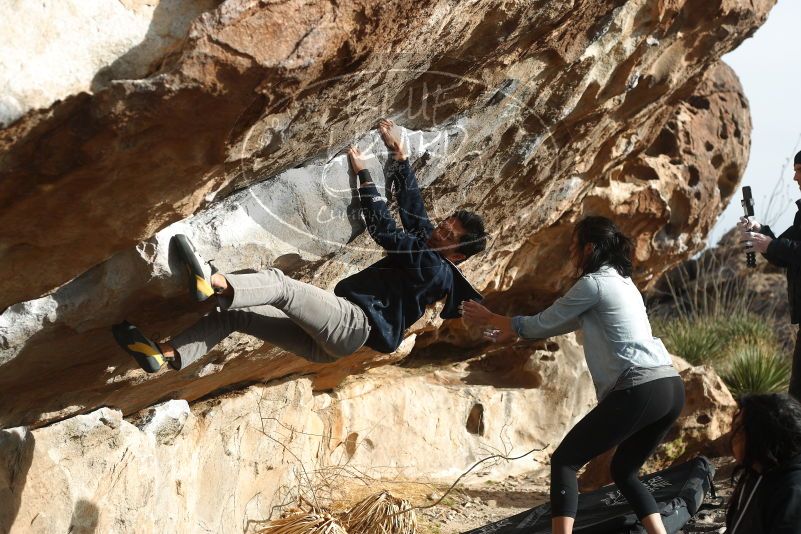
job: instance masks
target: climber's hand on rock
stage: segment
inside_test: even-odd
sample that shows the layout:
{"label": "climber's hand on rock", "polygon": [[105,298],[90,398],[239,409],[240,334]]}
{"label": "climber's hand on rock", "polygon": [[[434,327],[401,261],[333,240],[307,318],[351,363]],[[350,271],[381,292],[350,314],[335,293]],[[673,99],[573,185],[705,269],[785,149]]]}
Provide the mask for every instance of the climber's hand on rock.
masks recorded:
{"label": "climber's hand on rock", "polygon": [[399,135],[394,121],[385,118],[380,120],[377,127],[382,138],[389,151],[390,155],[396,160],[401,161],[406,159],[407,155],[404,149],[403,143]]}
{"label": "climber's hand on rock", "polygon": [[350,145],[347,149],[347,153],[350,165],[354,173],[358,173],[366,168],[364,161],[365,160],[364,156],[356,145]]}

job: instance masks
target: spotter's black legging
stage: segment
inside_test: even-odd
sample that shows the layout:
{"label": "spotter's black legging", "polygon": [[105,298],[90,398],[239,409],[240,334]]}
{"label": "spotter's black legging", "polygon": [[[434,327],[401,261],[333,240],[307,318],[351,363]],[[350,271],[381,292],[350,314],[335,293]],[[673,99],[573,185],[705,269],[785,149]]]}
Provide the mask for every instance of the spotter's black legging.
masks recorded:
{"label": "spotter's black legging", "polygon": [[623,390],[612,392],[571,429],[554,453],[551,462],[551,517],[564,516],[576,518],[578,495],[576,475],[578,470],[593,458],[618,445],[611,464],[612,477],[620,490],[640,519],[659,511],[654,498],[638,477],[639,470],[654,451],[678,417],[684,405],[684,387],[680,377],[670,377],[656,380]]}

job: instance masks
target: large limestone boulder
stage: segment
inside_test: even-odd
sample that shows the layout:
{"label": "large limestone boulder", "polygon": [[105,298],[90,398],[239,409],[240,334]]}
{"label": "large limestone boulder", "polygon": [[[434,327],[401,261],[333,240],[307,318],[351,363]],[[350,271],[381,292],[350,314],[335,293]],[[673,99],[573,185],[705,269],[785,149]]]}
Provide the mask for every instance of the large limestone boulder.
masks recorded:
{"label": "large limestone boulder", "polygon": [[[552,226],[596,185],[606,185],[612,170],[646,150],[660,134],[681,98],[690,98],[706,72],[763,21],[774,0],[746,4],[730,1],[685,0],[676,4],[642,0],[624,2],[555,2],[544,6],[521,1],[453,5],[443,1],[412,6],[402,2],[357,4],[255,3],[245,0],[229,0],[195,18],[185,40],[144,79],[115,79],[91,95],[48,91],[61,100],[46,108],[27,112],[0,133],[4,181],[0,242],[4,245],[0,307],[40,296],[104,260],[151,237],[158,230],[197,211],[213,199],[314,158],[326,157],[369,129],[382,114],[404,116],[411,127],[433,129],[465,119],[470,141],[454,149],[436,201],[437,206],[483,205],[497,214],[489,218],[499,233],[492,271],[524,242]],[[735,87],[723,116],[710,119],[711,150],[668,155],[723,159],[726,163],[710,176],[688,172],[688,180],[715,183],[737,176],[746,154],[749,125]],[[728,186],[696,200],[716,213],[732,191]],[[666,202],[661,212],[690,210],[679,198]],[[681,169],[657,168],[656,176],[673,180]],[[650,170],[629,169],[638,179],[655,176]],[[741,146],[732,160],[726,144]],[[729,115],[738,127],[720,127]],[[76,24],[76,36],[87,32]]]}
{"label": "large limestone boulder", "polygon": [[[569,340],[494,349],[478,360],[404,370],[382,366],[408,356],[487,353],[478,333],[437,317],[437,305],[415,324],[395,355],[378,355],[365,350],[330,365],[313,365],[248,336],[234,335],[182,373],[143,374],[114,344],[108,327],[126,317],[154,337],[167,338],[209,310],[188,300],[168,246],[171,235],[185,232],[221,271],[278,266],[293,276],[325,288],[382,256],[364,233],[351,192],[353,181],[339,152],[352,141],[374,156],[370,168],[390,200],[393,186],[385,184],[386,154],[372,128],[381,116],[392,116],[403,126],[431,214],[436,220],[461,207],[483,212],[493,236],[488,252],[463,264],[465,273],[499,312],[532,313],[548,305],[572,279],[566,252],[573,223],[584,214],[608,214],[636,238],[637,282],[644,285],[703,246],[706,233],[733,194],[748,157],[751,125],[746,101],[735,75],[718,60],[761,25],[775,0],[615,0],[425,2],[377,1],[306,2],[94,0],[87,2],[10,2],[0,8],[0,29],[7,39],[0,64],[0,351],[0,525],[15,532],[142,532],[251,531],[301,494],[314,501],[351,465],[373,476],[450,478],[489,451],[516,453],[545,447],[524,467],[541,466],[567,429],[590,407],[592,390],[577,346]],[[524,468],[497,464],[496,474]]]}
{"label": "large limestone boulder", "polygon": [[406,127],[431,215],[440,219],[458,206],[482,211],[493,234],[489,251],[463,265],[466,274],[500,312],[535,312],[552,301],[572,276],[565,254],[573,221],[587,213],[609,214],[637,238],[638,282],[646,284],[673,262],[701,248],[706,233],[731,195],[747,160],[750,128],[747,104],[734,74],[717,60],[763,22],[774,0],[749,3],[685,0],[677,3],[631,0],[625,2],[477,3],[270,3],[230,0],[214,8],[201,4],[188,30],[148,56],[147,67],[119,71],[86,94],[47,88],[48,99],[29,102],[20,116],[0,132],[2,171],[0,230],[0,372],[0,425],[43,424],[108,404],[128,414],[167,397],[193,400],[225,387],[302,373],[314,375],[317,388],[331,388],[348,374],[397,359],[415,347],[476,346],[479,337],[454,320],[443,325],[434,310],[413,327],[402,352],[386,358],[365,351],[331,366],[313,366],[250,338],[234,337],[186,372],[145,376],[112,342],[109,325],[126,317],[155,337],[169,337],[207,311],[189,304],[169,262],[168,238],[179,231],[193,236],[201,252],[224,271],[278,265],[297,277],[329,289],[343,276],[376,260],[381,254],[363,234],[350,191],[352,183],[338,150],[354,140],[376,154],[373,173],[382,177],[385,159],[371,129],[380,116],[391,115]]}
{"label": "large limestone boulder", "polygon": [[477,461],[494,454],[517,456],[534,449],[539,451],[515,462],[487,461],[479,469],[485,478],[494,479],[518,472],[547,469],[547,456],[564,433],[592,405],[592,389],[580,347],[572,336],[557,339],[554,351],[528,347],[524,372],[541,379],[519,388],[497,387],[486,380],[493,377],[480,371],[487,362],[481,358],[436,369],[384,367],[348,379],[334,392],[313,394],[311,380],[302,379],[255,385],[238,392],[188,405],[185,401],[168,401],[126,419],[118,409],[104,408],[31,431],[19,427],[0,431],[0,531],[13,533],[114,532],[252,532],[302,497],[308,502],[328,506],[349,484],[403,493],[403,481],[450,482]]}

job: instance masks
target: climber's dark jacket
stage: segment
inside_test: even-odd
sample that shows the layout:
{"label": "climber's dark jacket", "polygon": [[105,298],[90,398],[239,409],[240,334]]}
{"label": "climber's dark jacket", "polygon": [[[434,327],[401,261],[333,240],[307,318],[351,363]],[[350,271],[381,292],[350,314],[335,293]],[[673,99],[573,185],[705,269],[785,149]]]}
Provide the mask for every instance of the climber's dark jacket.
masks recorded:
{"label": "climber's dark jacket", "polygon": [[401,343],[404,331],[422,316],[427,306],[445,298],[445,305],[439,316],[446,319],[460,317],[459,304],[465,300],[480,300],[481,296],[462,275],[456,266],[426,245],[434,228],[424,207],[416,178],[407,160],[397,163],[397,197],[403,230],[399,229],[377,189],[370,181],[369,171],[363,170],[358,174],[362,185],[359,189],[362,212],[365,218],[368,231],[375,241],[387,252],[387,256],[363,270],[339,282],[334,291],[336,295],[350,300],[365,312],[371,325],[371,330],[366,346],[383,353],[393,352]]}

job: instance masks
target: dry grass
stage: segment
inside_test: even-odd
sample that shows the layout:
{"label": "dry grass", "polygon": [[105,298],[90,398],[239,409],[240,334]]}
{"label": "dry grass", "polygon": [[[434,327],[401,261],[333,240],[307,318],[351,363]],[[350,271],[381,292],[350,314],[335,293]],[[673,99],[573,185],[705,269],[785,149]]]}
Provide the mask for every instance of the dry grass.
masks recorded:
{"label": "dry grass", "polygon": [[416,513],[408,501],[394,497],[386,491],[382,491],[365,499],[344,514],[344,522],[347,526],[349,534],[415,534],[417,527]]}
{"label": "dry grass", "polygon": [[269,522],[266,527],[258,531],[259,534],[415,534],[417,530],[417,521],[416,512],[409,501],[394,497],[385,490],[364,499],[348,510],[336,515],[328,510],[314,508],[310,511],[297,513]]}
{"label": "dry grass", "polygon": [[349,534],[338,520],[329,513],[322,511],[312,511],[314,512],[296,514],[283,518],[271,521],[266,527],[258,531],[259,534]]}

